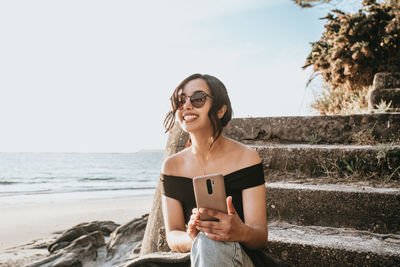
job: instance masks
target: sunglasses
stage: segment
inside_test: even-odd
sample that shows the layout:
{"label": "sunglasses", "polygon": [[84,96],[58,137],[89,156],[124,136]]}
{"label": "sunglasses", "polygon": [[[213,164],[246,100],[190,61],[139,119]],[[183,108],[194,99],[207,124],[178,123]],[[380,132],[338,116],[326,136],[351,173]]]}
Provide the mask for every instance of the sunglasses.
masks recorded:
{"label": "sunglasses", "polygon": [[182,109],[185,103],[186,103],[186,99],[189,98],[192,106],[196,108],[200,108],[203,107],[206,101],[206,98],[209,97],[212,99],[213,97],[209,95],[203,91],[199,90],[200,91],[195,91],[191,96],[187,96],[184,94],[180,94],[178,97],[177,101],[177,105],[178,109]]}

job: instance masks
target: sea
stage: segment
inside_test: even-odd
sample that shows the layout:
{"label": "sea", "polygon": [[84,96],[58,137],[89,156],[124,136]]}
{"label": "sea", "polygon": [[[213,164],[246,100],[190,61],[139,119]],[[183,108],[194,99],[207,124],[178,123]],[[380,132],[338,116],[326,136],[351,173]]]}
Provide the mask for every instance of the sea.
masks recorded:
{"label": "sea", "polygon": [[160,150],[151,150],[132,153],[0,153],[0,204],[38,203],[62,201],[110,199],[117,199],[130,198],[153,195],[158,181],[164,152]]}

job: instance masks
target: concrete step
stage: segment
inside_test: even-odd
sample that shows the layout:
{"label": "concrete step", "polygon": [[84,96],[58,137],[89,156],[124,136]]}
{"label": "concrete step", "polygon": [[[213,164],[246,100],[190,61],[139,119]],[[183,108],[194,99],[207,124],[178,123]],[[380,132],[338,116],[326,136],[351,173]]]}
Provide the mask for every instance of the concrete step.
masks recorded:
{"label": "concrete step", "polygon": [[365,230],[378,233],[393,233],[400,234],[400,188],[383,188],[359,187],[340,185],[318,185],[277,182],[278,183],[266,183],[267,197],[267,213],[269,221],[281,220],[300,225],[311,225],[352,228],[360,230]]}
{"label": "concrete step", "polygon": [[387,104],[391,103],[390,108],[390,110],[395,111],[395,110],[400,108],[400,88],[393,88],[395,89],[376,90],[372,91],[371,95],[370,96],[371,101],[376,105],[380,105],[381,101],[385,101]]}
{"label": "concrete step", "polygon": [[259,152],[264,164],[264,170],[268,181],[278,181],[290,177],[294,178],[303,177],[317,177],[324,176],[336,181],[360,181],[372,180],[380,183],[391,181],[398,184],[400,173],[400,145],[381,145],[377,146],[365,145],[333,145],[281,144],[264,144],[260,145],[250,145]]}
{"label": "concrete step", "polygon": [[267,251],[274,257],[282,260],[291,266],[400,266],[400,235],[388,234],[378,234],[341,228],[309,226],[302,226],[294,225],[282,222],[274,222],[269,224],[269,241],[267,244]]}
{"label": "concrete step", "polygon": [[387,73],[380,72],[382,73],[377,73],[374,77],[373,86],[374,90],[383,90],[395,88],[400,88],[400,72],[390,72],[392,73],[385,72]]}
{"label": "concrete step", "polygon": [[286,143],[305,143],[336,144],[361,143],[366,144],[395,142],[400,143],[400,113],[383,113],[381,114],[371,114],[316,116],[269,117],[247,118],[235,118],[229,123],[224,131],[225,135],[236,140],[246,143],[263,143],[267,142]]}

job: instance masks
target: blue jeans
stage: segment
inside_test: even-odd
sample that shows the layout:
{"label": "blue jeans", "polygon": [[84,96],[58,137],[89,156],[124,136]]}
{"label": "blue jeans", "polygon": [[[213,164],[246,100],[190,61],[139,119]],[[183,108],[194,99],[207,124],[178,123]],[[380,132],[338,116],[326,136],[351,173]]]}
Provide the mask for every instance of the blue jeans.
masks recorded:
{"label": "blue jeans", "polygon": [[228,242],[216,241],[208,238],[203,232],[199,232],[193,243],[190,255],[191,262],[191,266],[206,267],[216,266],[220,267],[229,266],[234,266],[253,267],[254,265],[249,257],[243,249],[239,242]]}

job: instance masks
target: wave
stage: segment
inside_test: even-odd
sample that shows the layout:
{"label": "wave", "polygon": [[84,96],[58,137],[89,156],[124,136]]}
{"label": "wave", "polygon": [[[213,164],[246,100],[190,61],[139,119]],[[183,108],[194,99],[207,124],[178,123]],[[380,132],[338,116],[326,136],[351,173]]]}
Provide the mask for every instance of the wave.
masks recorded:
{"label": "wave", "polygon": [[97,177],[93,177],[95,178],[80,178],[79,181],[105,181],[114,180],[118,180],[118,178],[107,177],[103,178]]}
{"label": "wave", "polygon": [[6,196],[27,195],[49,194],[53,194],[72,193],[93,192],[110,191],[115,191],[130,190],[135,191],[140,190],[144,190],[155,189],[156,187],[149,186],[147,187],[139,187],[117,188],[92,188],[80,189],[76,188],[69,190],[65,190],[65,189],[61,191],[53,190],[46,189],[46,190],[24,191],[2,192],[0,193],[0,197]]}
{"label": "wave", "polygon": [[147,187],[135,187],[117,188],[87,188],[87,190],[71,190],[71,192],[87,192],[104,191],[112,191],[129,190],[141,190],[150,189],[154,189],[157,187],[149,186]]}
{"label": "wave", "polygon": [[43,181],[23,181],[23,180],[18,182],[12,181],[0,181],[0,185],[8,185],[15,184],[26,185],[43,184],[47,184],[51,182]]}
{"label": "wave", "polygon": [[20,182],[6,181],[0,181],[0,185],[5,185],[16,184]]}

